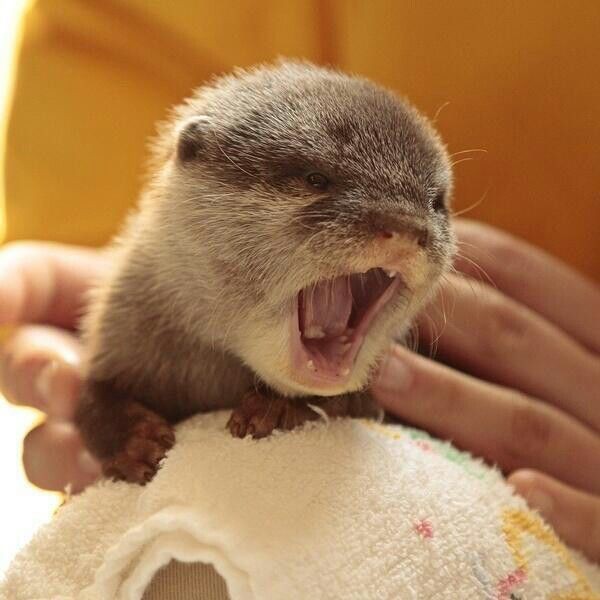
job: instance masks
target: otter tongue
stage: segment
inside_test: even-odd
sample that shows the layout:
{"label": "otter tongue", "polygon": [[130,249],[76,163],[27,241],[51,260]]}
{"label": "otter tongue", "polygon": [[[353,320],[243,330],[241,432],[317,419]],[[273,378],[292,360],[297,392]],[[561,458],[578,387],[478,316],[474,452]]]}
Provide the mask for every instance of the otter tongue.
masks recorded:
{"label": "otter tongue", "polygon": [[352,308],[352,296],[349,282],[347,277],[340,277],[333,280],[320,282],[304,292],[302,300],[302,332],[305,338],[329,338],[342,335],[346,331]]}

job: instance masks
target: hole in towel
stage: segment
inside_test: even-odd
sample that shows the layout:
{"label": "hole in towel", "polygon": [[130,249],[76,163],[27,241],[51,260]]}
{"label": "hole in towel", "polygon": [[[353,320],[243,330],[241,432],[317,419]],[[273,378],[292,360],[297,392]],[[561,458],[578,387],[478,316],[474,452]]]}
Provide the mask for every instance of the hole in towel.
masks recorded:
{"label": "hole in towel", "polygon": [[219,575],[212,565],[201,563],[183,563],[173,560],[157,572],[145,592],[142,600],[179,600],[183,598],[187,600],[230,600],[224,579]]}

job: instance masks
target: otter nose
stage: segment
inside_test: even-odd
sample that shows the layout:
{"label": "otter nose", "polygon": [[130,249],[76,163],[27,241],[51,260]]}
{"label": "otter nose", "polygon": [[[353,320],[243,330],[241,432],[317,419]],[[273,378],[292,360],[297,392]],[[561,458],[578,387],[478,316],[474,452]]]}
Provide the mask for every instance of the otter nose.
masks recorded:
{"label": "otter nose", "polygon": [[376,237],[386,240],[390,240],[397,236],[414,240],[420,247],[424,248],[428,246],[429,242],[429,232],[426,227],[407,221],[379,217],[371,222]]}

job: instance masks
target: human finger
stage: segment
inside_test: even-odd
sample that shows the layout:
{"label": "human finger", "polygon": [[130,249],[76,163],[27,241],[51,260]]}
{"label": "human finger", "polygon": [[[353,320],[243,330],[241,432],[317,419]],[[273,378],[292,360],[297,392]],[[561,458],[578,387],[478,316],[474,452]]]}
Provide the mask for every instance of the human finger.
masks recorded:
{"label": "human finger", "polygon": [[13,404],[32,406],[56,418],[71,419],[78,403],[81,381],[80,371],[82,356],[82,351],[80,343],[75,336],[63,330],[44,326],[22,326],[13,333],[0,348],[0,392]]}
{"label": "human finger", "polygon": [[66,422],[48,420],[30,431],[23,442],[23,463],[27,477],[32,483],[41,488],[49,490],[61,491],[68,487],[75,493],[80,491],[97,479],[100,474],[100,468],[98,464],[85,449],[81,438],[74,425]]}
{"label": "human finger", "polygon": [[553,527],[561,538],[568,544],[583,551],[593,561],[600,561],[600,496],[587,493],[564,484],[540,472],[528,470],[518,470],[507,479],[527,501],[531,507],[537,509],[542,515]]}
{"label": "human finger", "polygon": [[553,407],[516,391],[480,380],[425,358],[400,346],[393,346],[372,387],[372,392],[384,409],[410,423],[427,430],[439,437],[451,440],[458,446],[500,466],[506,472],[527,467],[546,472],[570,484],[600,494],[600,436],[572,417]]}
{"label": "human finger", "polygon": [[505,294],[543,316],[595,353],[600,353],[600,328],[596,326],[600,318],[600,286],[561,261],[538,248],[505,232],[479,222],[465,219],[456,219],[455,227],[459,241],[459,250],[456,262],[457,269],[468,275],[484,281],[488,280]]}
{"label": "human finger", "polygon": [[109,264],[108,257],[104,252],[86,248],[41,242],[12,242],[0,248],[0,325],[20,323],[46,323],[68,328],[74,328],[85,304],[85,294],[92,284],[106,273]]}
{"label": "human finger", "polygon": [[[600,387],[600,358],[576,342],[565,332],[542,316],[498,290],[479,282],[459,276],[449,276],[433,302],[421,318],[420,334],[423,340],[432,339],[436,332],[423,321],[428,314],[441,330],[435,339],[436,356],[444,362],[486,380],[510,387],[549,402],[600,432],[600,404],[597,400]],[[446,322],[441,322],[440,312],[446,313]]]}

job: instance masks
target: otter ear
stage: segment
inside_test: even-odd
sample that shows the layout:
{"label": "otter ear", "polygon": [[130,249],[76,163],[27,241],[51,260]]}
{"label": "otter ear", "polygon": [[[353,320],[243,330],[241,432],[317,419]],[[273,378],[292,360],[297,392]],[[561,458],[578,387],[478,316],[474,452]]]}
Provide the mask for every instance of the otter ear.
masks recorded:
{"label": "otter ear", "polygon": [[185,163],[195,159],[200,155],[205,143],[205,138],[208,132],[210,125],[210,117],[203,115],[198,115],[188,119],[181,124],[177,131],[177,157],[179,161]]}

